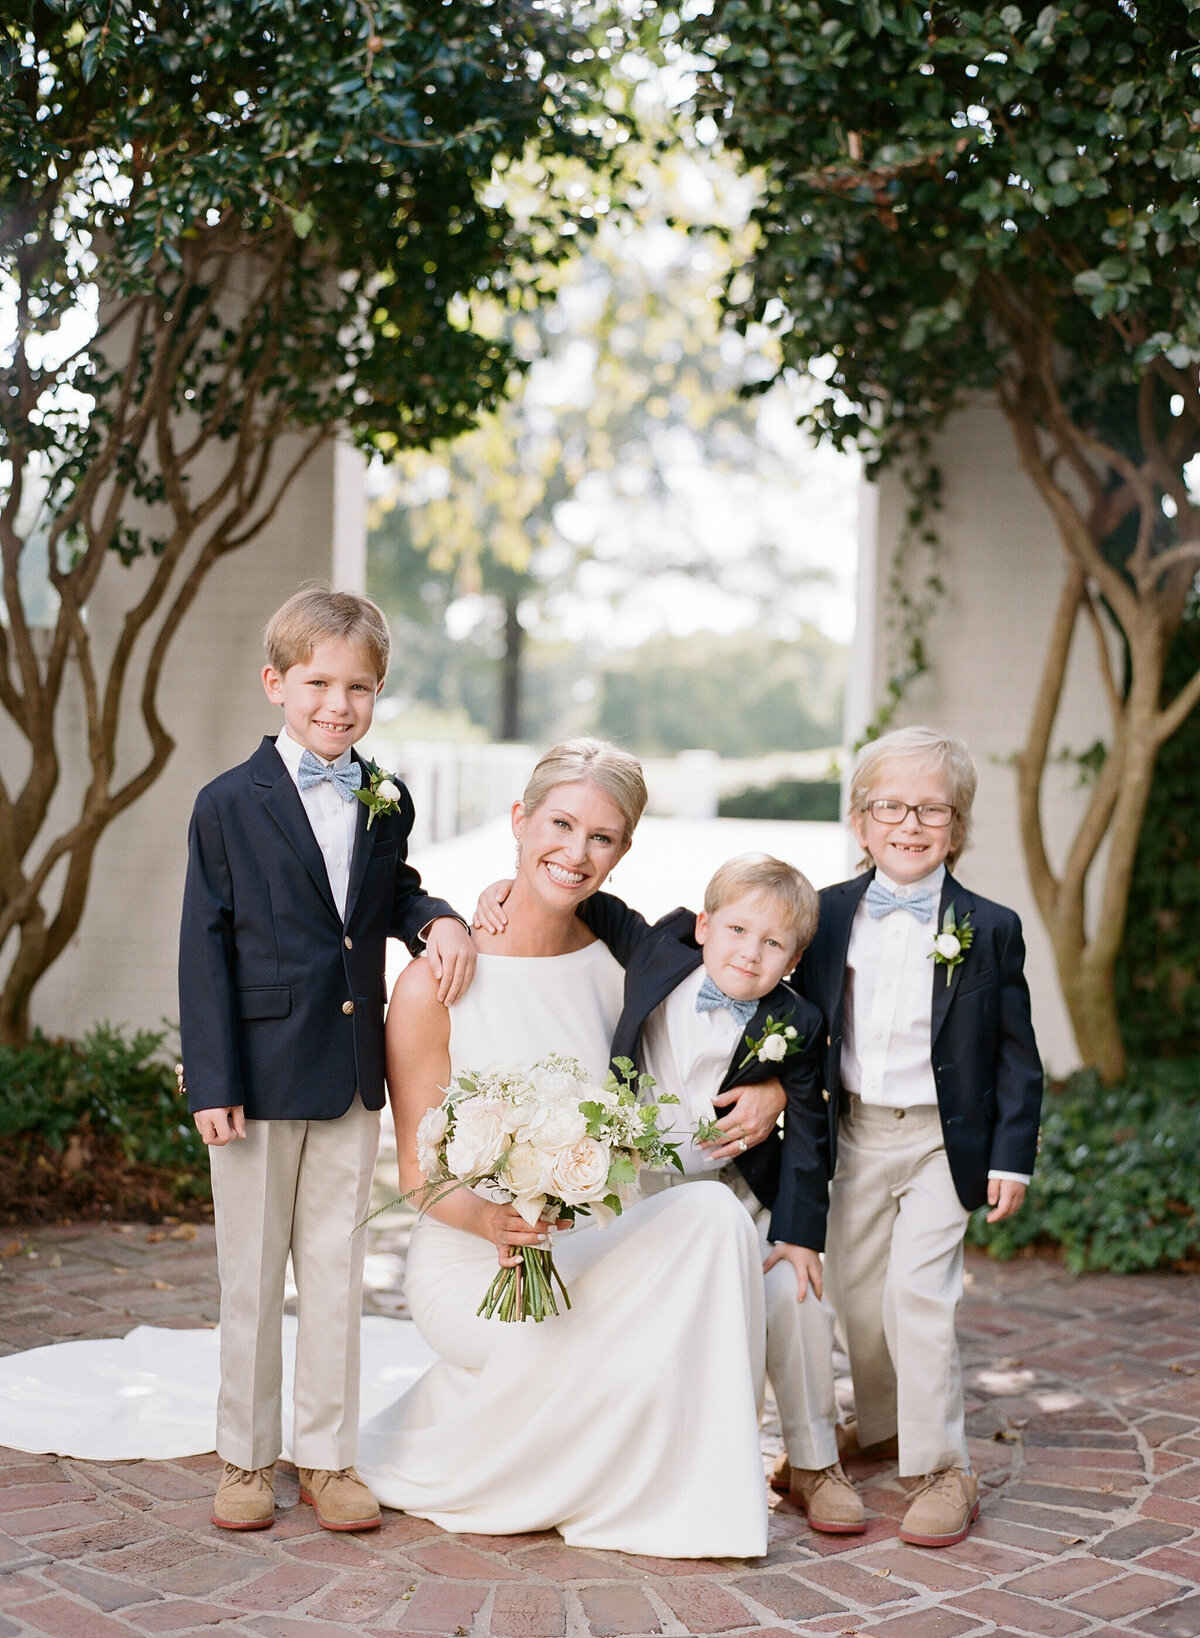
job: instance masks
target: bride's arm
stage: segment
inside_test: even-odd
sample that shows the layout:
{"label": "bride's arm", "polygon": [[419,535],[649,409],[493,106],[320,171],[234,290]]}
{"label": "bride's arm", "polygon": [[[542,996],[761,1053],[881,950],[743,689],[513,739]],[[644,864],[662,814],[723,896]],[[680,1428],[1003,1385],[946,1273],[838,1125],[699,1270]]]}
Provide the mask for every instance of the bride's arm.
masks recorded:
{"label": "bride's arm", "polygon": [[[439,1104],[450,1081],[449,1014],[437,998],[437,983],[425,959],[412,962],[399,977],[393,991],[386,1022],[387,1081],[397,1138],[400,1189],[404,1194],[423,1187],[425,1178],[416,1161],[416,1129],[427,1110]],[[500,1264],[513,1265],[520,1259],[511,1252],[514,1247],[549,1244],[545,1224],[531,1228],[511,1206],[490,1202],[464,1187],[447,1194],[428,1210],[430,1217],[495,1243]]]}

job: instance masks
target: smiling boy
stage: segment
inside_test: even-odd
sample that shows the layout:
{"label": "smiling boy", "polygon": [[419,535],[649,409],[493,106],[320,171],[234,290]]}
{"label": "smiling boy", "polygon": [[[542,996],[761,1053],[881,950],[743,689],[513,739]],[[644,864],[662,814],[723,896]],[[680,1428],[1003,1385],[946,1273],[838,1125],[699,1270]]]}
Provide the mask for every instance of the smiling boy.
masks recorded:
{"label": "smiling boy", "polygon": [[1022,1203],[1036,1153],[1043,1076],[1032,1029],[1020,923],[1015,913],[968,891],[949,872],[967,842],[977,771],[961,738],[917,726],[886,734],[863,749],[852,775],[849,816],[867,868],[861,876],[822,890],[819,929],[793,980],[828,1019],[825,1068],[834,1174],[830,1192],[826,1287],[844,1329],[854,1382],[860,1447],[898,1438],[899,1475],[917,1480],[899,1533],[917,1546],[944,1546],[962,1540],[978,1512],[978,1487],[968,1461],[955,1315],[963,1290],[963,1242],[970,1211],[988,1203],[990,1223],[1010,1216]]}
{"label": "smiling boy", "polygon": [[427,895],[405,855],[414,809],[403,785],[377,786],[372,815],[357,797],[366,770],[351,748],[368,730],[389,658],[389,631],[381,611],[365,597],[316,588],[290,598],[267,625],[263,688],[283,713],[283,731],[199,793],[192,818],[180,945],[180,1018],[188,1104],[210,1153],[221,1289],[221,1371],[216,1447],[226,1464],[213,1506],[213,1523],[230,1530],[265,1529],[274,1518],[273,1474],[282,1444],[282,1320],[285,1271],[290,1252],[299,1296],[291,1452],[300,1472],[301,1495],[328,1530],[377,1527],[380,1508],[352,1469],[357,1440],[363,1235],[352,1232],[366,1214],[383,1102],[384,953],[388,935],[427,950],[442,1000],[453,1001],[470,983],[475,957],[469,933],[448,905]]}

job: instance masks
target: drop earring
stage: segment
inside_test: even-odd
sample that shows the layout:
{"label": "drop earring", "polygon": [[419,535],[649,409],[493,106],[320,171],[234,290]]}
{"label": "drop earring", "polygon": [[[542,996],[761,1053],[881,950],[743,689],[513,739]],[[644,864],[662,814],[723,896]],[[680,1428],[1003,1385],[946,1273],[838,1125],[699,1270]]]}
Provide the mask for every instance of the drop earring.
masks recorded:
{"label": "drop earring", "polygon": [[520,840],[518,839],[515,847],[514,874],[519,873],[522,853]]}

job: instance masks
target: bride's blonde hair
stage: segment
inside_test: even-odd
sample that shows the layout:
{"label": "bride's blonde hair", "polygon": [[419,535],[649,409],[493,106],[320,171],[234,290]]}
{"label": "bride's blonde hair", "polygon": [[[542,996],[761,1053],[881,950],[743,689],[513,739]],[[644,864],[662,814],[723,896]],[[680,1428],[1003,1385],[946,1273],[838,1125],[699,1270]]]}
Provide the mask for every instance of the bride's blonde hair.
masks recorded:
{"label": "bride's blonde hair", "polygon": [[593,738],[579,737],[554,746],[542,756],[532,773],[523,794],[522,801],[527,816],[534,813],[554,787],[586,779],[592,781],[620,810],[625,822],[625,839],[630,840],[646,804],[647,792],[640,764],[632,755],[607,742]]}

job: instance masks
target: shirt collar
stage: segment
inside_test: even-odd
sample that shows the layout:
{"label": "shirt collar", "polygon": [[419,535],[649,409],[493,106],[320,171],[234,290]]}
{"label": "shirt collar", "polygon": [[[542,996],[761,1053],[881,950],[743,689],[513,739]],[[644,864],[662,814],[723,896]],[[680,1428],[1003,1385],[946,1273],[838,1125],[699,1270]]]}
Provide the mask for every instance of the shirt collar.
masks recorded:
{"label": "shirt collar", "polygon": [[[275,740],[277,750],[293,779],[297,778],[302,757],[306,748],[293,738],[285,725]],[[326,763],[326,759],[318,757],[318,760],[330,767],[339,767],[348,765],[351,759],[351,750],[348,746],[332,763]]]}
{"label": "shirt collar", "polygon": [[928,889],[933,897],[936,906],[946,874],[945,864],[939,864],[935,869],[919,880],[903,885],[897,883],[876,866],[876,878],[900,898],[905,898],[915,889]]}

